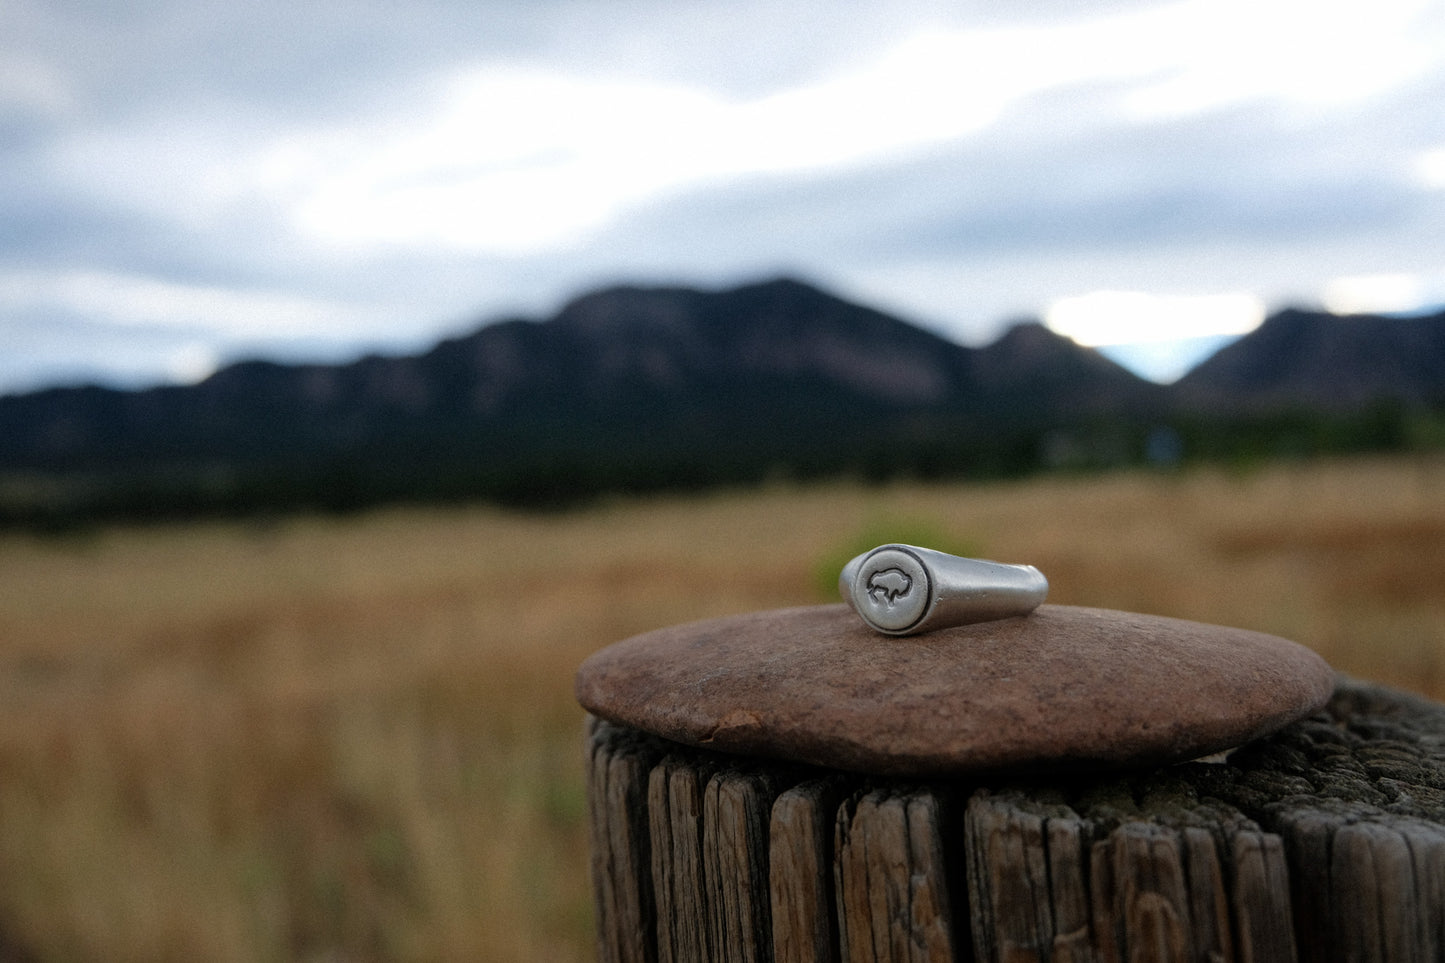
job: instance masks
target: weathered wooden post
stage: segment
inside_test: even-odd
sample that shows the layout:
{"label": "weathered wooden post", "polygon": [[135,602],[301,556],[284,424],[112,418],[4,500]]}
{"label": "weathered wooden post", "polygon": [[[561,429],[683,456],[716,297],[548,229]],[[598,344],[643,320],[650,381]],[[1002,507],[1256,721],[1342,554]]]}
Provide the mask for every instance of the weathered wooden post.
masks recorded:
{"label": "weathered wooden post", "polygon": [[[627,640],[590,658],[577,675],[578,698],[589,711],[587,747],[599,953],[601,961],[803,960],[1085,963],[1089,961],[1445,961],[1445,705],[1336,678],[1316,656],[1291,642],[1255,633],[1117,612],[1046,606],[1031,615],[896,639],[869,632],[845,605],[759,613],[675,627]],[[1230,748],[1228,759],[1199,759]]]}

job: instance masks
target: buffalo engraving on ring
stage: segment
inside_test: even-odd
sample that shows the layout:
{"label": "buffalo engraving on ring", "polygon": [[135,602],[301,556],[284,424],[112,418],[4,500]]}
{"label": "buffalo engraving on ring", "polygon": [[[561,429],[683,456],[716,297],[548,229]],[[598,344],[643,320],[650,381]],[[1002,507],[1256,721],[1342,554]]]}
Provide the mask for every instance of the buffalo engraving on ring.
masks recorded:
{"label": "buffalo engraving on ring", "polygon": [[891,606],[899,599],[907,595],[912,587],[913,579],[899,568],[891,567],[873,573],[868,580],[867,594],[875,603],[884,602]]}

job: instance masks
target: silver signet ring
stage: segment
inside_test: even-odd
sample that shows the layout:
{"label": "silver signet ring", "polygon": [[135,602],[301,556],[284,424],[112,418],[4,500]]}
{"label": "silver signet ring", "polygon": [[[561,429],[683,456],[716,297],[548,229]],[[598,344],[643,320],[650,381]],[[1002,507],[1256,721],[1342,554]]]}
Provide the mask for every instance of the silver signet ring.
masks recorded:
{"label": "silver signet ring", "polygon": [[1043,602],[1048,592],[1048,580],[1032,565],[1014,565],[961,557],[911,545],[887,544],[855,557],[844,566],[839,578],[840,593],[870,627],[881,633],[898,636],[920,633],[945,627],[1027,615]]}

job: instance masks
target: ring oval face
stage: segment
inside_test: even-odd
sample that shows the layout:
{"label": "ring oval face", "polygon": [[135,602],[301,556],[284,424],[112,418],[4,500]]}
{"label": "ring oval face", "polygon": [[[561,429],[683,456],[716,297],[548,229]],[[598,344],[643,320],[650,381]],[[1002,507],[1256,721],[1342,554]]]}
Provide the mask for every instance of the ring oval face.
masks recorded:
{"label": "ring oval face", "polygon": [[932,594],[928,570],[917,556],[898,547],[885,547],[874,551],[863,561],[854,579],[852,590],[855,609],[870,625],[883,632],[894,633],[906,631],[920,621],[927,612]]}

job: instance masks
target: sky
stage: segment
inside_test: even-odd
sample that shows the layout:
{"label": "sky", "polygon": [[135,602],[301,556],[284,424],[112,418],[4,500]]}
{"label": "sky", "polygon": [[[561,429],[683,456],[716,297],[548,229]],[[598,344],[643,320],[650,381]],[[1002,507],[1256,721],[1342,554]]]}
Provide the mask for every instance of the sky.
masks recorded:
{"label": "sky", "polygon": [[1073,3],[640,0],[0,0],[0,393],[91,381],[128,386],[199,379],[232,359],[345,360],[369,351],[408,352],[505,316],[546,317],[575,295],[614,282],[722,287],[787,273],[903,317],[964,344],[983,344],[1030,316],[1161,381],[1285,305],[1405,313],[1445,302],[1445,5],[1431,0],[1110,0]]}

